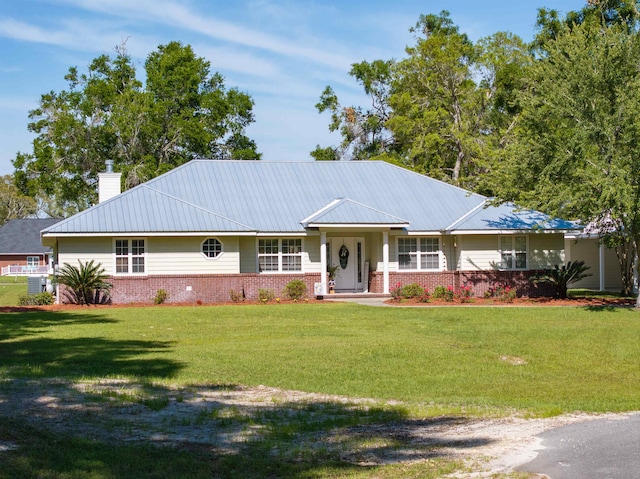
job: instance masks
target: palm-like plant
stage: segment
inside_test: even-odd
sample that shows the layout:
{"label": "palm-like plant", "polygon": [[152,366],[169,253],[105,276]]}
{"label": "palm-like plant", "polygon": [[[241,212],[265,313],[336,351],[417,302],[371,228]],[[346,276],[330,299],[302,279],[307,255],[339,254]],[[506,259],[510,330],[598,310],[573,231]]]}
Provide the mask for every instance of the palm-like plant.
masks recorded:
{"label": "palm-like plant", "polygon": [[561,299],[567,298],[568,288],[572,284],[592,275],[586,272],[590,267],[585,265],[584,261],[576,261],[574,262],[569,262],[565,265],[560,266],[555,265],[553,269],[544,270],[541,274],[534,276],[531,280],[536,283],[540,282],[552,284],[556,289],[556,296]]}
{"label": "palm-like plant", "polygon": [[58,277],[58,282],[68,287],[65,293],[68,300],[75,304],[96,304],[108,302],[110,298],[109,291],[112,285],[105,281],[107,277],[101,263],[95,264],[92,259],[84,264],[78,259],[79,266],[74,266],[69,264],[65,264]]}

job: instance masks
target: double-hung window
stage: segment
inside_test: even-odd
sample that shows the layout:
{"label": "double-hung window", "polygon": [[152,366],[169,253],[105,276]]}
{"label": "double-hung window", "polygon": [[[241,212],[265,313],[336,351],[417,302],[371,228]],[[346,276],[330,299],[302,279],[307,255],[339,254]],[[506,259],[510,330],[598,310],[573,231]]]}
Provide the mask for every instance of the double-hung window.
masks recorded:
{"label": "double-hung window", "polygon": [[440,247],[439,238],[435,237],[420,238],[414,237],[402,237],[398,239],[398,257],[399,269],[404,270],[440,270]]}
{"label": "double-hung window", "polygon": [[302,239],[298,238],[270,239],[259,239],[258,246],[258,264],[260,272],[298,272],[302,271]]}
{"label": "double-hung window", "polygon": [[523,235],[521,236],[500,236],[500,246],[501,268],[507,270],[517,269],[522,270],[527,269],[527,237]]}
{"label": "double-hung window", "polygon": [[145,274],[145,239],[115,239],[115,267],[116,274]]}

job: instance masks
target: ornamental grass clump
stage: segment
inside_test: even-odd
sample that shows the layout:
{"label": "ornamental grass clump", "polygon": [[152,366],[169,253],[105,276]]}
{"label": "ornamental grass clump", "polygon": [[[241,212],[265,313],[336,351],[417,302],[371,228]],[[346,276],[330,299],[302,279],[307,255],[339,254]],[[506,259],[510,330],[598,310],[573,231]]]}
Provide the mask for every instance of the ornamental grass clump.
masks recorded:
{"label": "ornamental grass clump", "polygon": [[544,283],[551,284],[555,291],[555,297],[561,299],[566,299],[568,295],[568,287],[572,284],[592,275],[585,272],[591,267],[585,265],[585,261],[576,261],[570,262],[563,266],[555,265],[553,269],[546,269],[541,273],[531,278],[531,282],[536,283]]}
{"label": "ornamental grass clump", "polygon": [[110,302],[109,292],[112,285],[106,281],[107,276],[104,269],[100,263],[95,264],[93,260],[83,263],[78,259],[79,266],[74,266],[69,264],[65,264],[57,278],[58,282],[66,287],[64,294],[66,300],[71,303],[76,304],[102,304]]}

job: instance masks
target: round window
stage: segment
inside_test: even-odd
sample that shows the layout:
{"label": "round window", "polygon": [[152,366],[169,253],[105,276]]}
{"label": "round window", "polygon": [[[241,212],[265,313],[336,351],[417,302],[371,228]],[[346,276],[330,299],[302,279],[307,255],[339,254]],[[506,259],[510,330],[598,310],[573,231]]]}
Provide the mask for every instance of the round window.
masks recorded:
{"label": "round window", "polygon": [[222,251],[222,243],[218,240],[214,238],[206,239],[202,244],[202,251],[206,256],[210,258],[214,258],[220,255]]}

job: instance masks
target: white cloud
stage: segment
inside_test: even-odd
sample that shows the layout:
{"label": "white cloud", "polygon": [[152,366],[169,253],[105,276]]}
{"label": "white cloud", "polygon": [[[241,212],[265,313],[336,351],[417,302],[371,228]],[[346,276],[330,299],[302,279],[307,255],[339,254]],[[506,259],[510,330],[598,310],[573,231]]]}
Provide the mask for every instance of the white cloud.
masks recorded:
{"label": "white cloud", "polygon": [[129,0],[69,0],[68,2],[79,8],[103,13],[128,19],[144,20],[146,22],[152,21],[176,28],[177,27],[212,38],[269,52],[288,57],[310,61],[334,68],[341,69],[348,68],[351,59],[342,55],[311,47],[298,43],[295,38],[285,38],[264,33],[258,30],[237,25],[231,22],[220,20],[213,16],[207,16],[194,11],[179,3],[171,1],[145,0],[140,0],[133,2]]}

